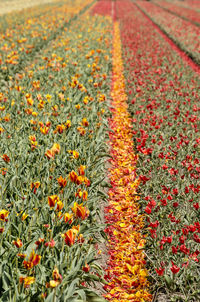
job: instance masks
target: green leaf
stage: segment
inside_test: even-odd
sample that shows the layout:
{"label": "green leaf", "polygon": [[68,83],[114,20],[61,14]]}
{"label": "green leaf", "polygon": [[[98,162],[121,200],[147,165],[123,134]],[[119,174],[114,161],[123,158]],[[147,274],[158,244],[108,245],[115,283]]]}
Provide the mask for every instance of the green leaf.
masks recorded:
{"label": "green leaf", "polygon": [[77,294],[81,297],[82,301],[85,301],[83,302],[88,301],[86,299],[86,295],[84,290],[82,289],[78,290],[74,293]]}
{"label": "green leaf", "polygon": [[[79,278],[76,278],[76,279],[72,281],[68,289],[67,288],[67,292],[66,299],[68,299],[73,296],[75,289],[75,287],[79,280]],[[68,301],[70,302],[70,300]]]}
{"label": "green leaf", "polygon": [[53,290],[50,294],[50,296],[49,294],[45,300],[45,302],[53,302],[54,295],[54,291]]}

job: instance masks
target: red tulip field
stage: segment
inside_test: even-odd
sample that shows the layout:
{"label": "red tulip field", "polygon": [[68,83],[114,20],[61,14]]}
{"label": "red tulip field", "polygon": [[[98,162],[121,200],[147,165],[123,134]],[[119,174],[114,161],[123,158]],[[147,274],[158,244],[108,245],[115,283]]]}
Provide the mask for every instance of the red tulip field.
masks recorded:
{"label": "red tulip field", "polygon": [[4,0],[0,0],[1,13],[0,18],[0,284],[0,302],[171,302],[200,302],[200,82],[200,2],[196,0],[173,1],[169,0],[54,0],[32,3],[19,0],[6,0],[11,9],[6,13]]}

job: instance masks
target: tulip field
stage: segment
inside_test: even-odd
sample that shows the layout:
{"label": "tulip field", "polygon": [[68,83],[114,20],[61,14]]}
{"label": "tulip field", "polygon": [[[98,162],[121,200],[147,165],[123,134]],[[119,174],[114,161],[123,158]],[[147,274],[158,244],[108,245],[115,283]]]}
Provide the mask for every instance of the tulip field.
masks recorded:
{"label": "tulip field", "polygon": [[0,296],[0,302],[152,302],[200,302],[200,95],[200,3],[196,0],[175,1],[169,0],[58,0],[39,2],[32,5],[20,0],[20,9],[16,10],[18,0],[13,0],[13,8],[3,13],[3,0],[0,0],[0,66]]}

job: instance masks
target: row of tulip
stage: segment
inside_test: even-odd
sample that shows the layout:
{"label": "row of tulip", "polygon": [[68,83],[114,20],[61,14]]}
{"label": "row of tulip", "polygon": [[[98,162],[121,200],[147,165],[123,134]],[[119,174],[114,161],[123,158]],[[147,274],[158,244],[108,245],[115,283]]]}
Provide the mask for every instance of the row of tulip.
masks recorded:
{"label": "row of tulip", "polygon": [[177,15],[178,16],[183,18],[195,24],[200,26],[200,12],[194,10],[189,8],[189,7],[187,8],[181,7],[173,3],[170,3],[166,1],[162,1],[154,0],[154,3],[158,5],[172,13]]}
{"label": "row of tulip", "polygon": [[[200,297],[199,284],[200,237],[199,210],[200,212],[199,195],[200,188],[199,183],[200,174],[199,147],[200,142],[198,125],[200,120],[198,114],[200,110],[199,103],[199,78],[193,71],[160,35],[155,29],[153,25],[133,3],[128,1],[116,1],[117,17],[121,25],[121,31],[124,59],[124,73],[126,78],[127,92],[129,99],[129,107],[132,117],[135,148],[138,157],[136,174],[140,183],[137,189],[137,193],[140,197],[140,215],[146,214],[146,225],[144,232],[146,239],[145,251],[149,276],[155,300],[164,295],[171,301],[198,301]],[[139,5],[150,13],[154,11],[153,4],[139,2]],[[167,18],[161,22],[170,22]]]}
{"label": "row of tulip", "polygon": [[136,176],[136,166],[137,156],[134,151],[133,146],[133,136],[131,119],[128,112],[127,96],[125,90],[125,80],[123,74],[123,68],[122,53],[119,24],[115,21],[113,33],[113,76],[111,96],[112,116],[109,122],[112,132],[110,132],[110,153],[112,157],[109,170],[110,180],[112,187],[109,191],[109,205],[105,208],[106,216],[106,221],[108,225],[106,232],[109,238],[108,245],[110,257],[107,265],[105,278],[109,282],[104,288],[108,292],[106,296],[107,299],[114,302],[123,301],[151,301],[151,295],[148,290],[147,272],[145,266],[145,256],[143,252],[145,241],[143,233],[143,215],[139,215],[138,198],[136,192],[139,182]]}
{"label": "row of tulip", "polygon": [[7,13],[0,15],[0,32],[5,32],[6,28],[20,24],[31,18],[38,17],[51,12],[51,9],[56,9],[56,8],[65,4],[65,0],[54,0],[53,2],[49,2],[44,4],[42,4],[27,8],[24,8],[18,11],[12,11],[9,13]]}
{"label": "row of tulip", "polygon": [[[105,206],[105,220],[107,224],[105,231],[108,237],[107,251],[109,255],[105,268],[105,278],[108,283],[104,286],[104,290],[108,293],[103,296],[109,301],[117,302],[130,301],[136,302],[151,301],[152,296],[149,292],[149,284],[147,278],[148,274],[145,265],[145,255],[143,251],[145,243],[145,236],[143,235],[144,219],[144,215],[139,214],[138,196],[136,192],[139,182],[136,173],[136,164],[138,156],[135,154],[133,143],[132,121],[128,111],[127,97],[125,89],[125,83],[121,41],[119,23],[115,21],[113,27],[112,76],[110,109],[112,114],[109,120],[110,132],[109,137],[110,155],[113,157],[109,161],[108,175],[111,187],[108,192],[109,198],[108,205]],[[93,12],[95,14],[110,15],[114,22],[116,17],[116,6],[114,2],[102,0],[94,7]]]}
{"label": "row of tulip", "polygon": [[200,28],[192,23],[170,13],[158,6],[152,3],[144,1],[136,1],[138,7],[142,9],[168,36],[184,51],[198,64],[200,64]]}
{"label": "row of tulip", "polygon": [[[74,22],[44,49],[30,65],[6,86],[1,87],[0,100],[0,134],[1,138],[0,153],[0,194],[1,198],[0,219],[0,301],[44,301],[51,302],[94,301],[104,301],[94,292],[95,282],[101,280],[102,270],[96,259],[101,256],[97,244],[105,227],[99,222],[99,204],[105,197],[103,180],[105,176],[104,160],[108,155],[106,143],[107,135],[107,118],[109,114],[106,102],[109,91],[109,86],[111,35],[111,20],[100,17],[93,17],[86,14]],[[79,9],[77,0],[74,4],[74,13]],[[86,5],[88,0],[80,5]]]}
{"label": "row of tulip", "polygon": [[61,6],[56,7],[47,14],[43,14],[38,16],[29,18],[20,24],[8,26],[0,35],[0,80],[4,80],[8,82],[21,70],[26,66],[28,60],[31,62],[36,54],[40,51],[63,30],[67,30],[70,20],[76,17],[79,13],[84,11],[92,2],[91,0],[86,0],[83,2],[80,0],[76,0],[72,2],[69,2]]}
{"label": "row of tulip", "polygon": [[173,3],[177,5],[185,8],[189,8],[194,10],[200,12],[200,4],[198,0],[187,0],[181,1],[177,0],[171,1],[173,0],[169,0],[170,3]]}

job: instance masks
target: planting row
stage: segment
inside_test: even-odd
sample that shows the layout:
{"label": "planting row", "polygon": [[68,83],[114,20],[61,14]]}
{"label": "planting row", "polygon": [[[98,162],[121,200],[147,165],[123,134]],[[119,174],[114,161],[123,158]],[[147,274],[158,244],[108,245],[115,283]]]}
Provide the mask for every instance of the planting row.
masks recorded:
{"label": "planting row", "polygon": [[177,0],[173,1],[169,0],[170,3],[173,3],[179,6],[189,8],[194,10],[200,12],[200,4],[198,0],[187,0],[181,1]]}
{"label": "planting row", "polygon": [[0,36],[0,79],[8,80],[12,80],[12,77],[18,72],[26,66],[27,60],[31,61],[36,53],[42,49],[49,41],[55,38],[58,33],[63,31],[68,25],[71,19],[88,7],[92,0],[87,0],[83,2],[80,0],[76,0],[76,1],[68,3],[60,7],[55,7],[50,13],[28,19],[23,23],[14,26],[8,27]]}
{"label": "planting row", "polygon": [[136,177],[136,166],[137,156],[134,151],[132,137],[133,137],[131,119],[128,112],[127,96],[125,90],[125,81],[123,73],[122,49],[121,44],[119,24],[115,21],[113,35],[113,70],[112,93],[111,91],[112,100],[111,104],[112,108],[112,117],[109,121],[109,125],[112,130],[110,133],[110,150],[111,156],[109,174],[112,187],[109,191],[109,204],[105,209],[107,226],[106,230],[109,240],[109,259],[105,277],[108,283],[104,288],[108,291],[106,298],[111,301],[151,301],[151,295],[148,291],[147,271],[146,270],[143,249],[145,242],[144,236],[142,232],[144,224],[143,219],[143,215],[139,215],[138,198],[136,191],[139,183]]}
{"label": "planting row", "polygon": [[137,5],[161,28],[175,43],[193,59],[196,63],[200,64],[200,28],[197,26],[172,14],[153,4],[145,1],[137,1]]}
{"label": "planting row", "polygon": [[0,95],[0,133],[1,137],[0,156],[0,191],[1,197],[0,220],[0,301],[84,301],[97,296],[92,289],[97,281],[101,279],[101,269],[96,260],[100,253],[97,249],[97,243],[100,239],[104,226],[100,224],[98,217],[101,200],[106,198],[103,188],[104,184],[104,161],[108,154],[106,145],[108,113],[106,99],[109,94],[110,46],[111,21],[100,17],[85,16],[81,17],[51,43],[32,65],[28,66],[8,88],[4,88]]}
{"label": "planting row", "polygon": [[50,13],[51,9],[54,9],[62,5],[64,5],[65,2],[62,0],[58,0],[51,3],[48,3],[36,6],[29,8],[25,8],[19,11],[16,11],[1,15],[0,18],[0,32],[4,32],[6,29],[6,28],[22,23],[31,18],[37,17],[45,14]]}
{"label": "planting row", "polygon": [[172,13],[177,15],[188,20],[197,25],[200,25],[200,12],[195,11],[189,8],[187,8],[181,7],[175,4],[167,2],[168,1],[155,1],[153,2],[165,9]]}
{"label": "planting row", "polygon": [[[175,301],[197,301],[200,297],[199,285],[200,234],[199,213],[200,209],[199,198],[200,187],[199,182],[200,175],[199,146],[200,142],[199,135],[199,80],[193,72],[171,48],[169,44],[160,36],[149,21],[134,4],[129,1],[116,1],[117,16],[121,24],[121,31],[124,55],[125,71],[127,82],[127,89],[135,139],[135,146],[138,155],[137,168],[138,181],[140,182],[137,192],[140,196],[141,213],[146,213],[146,243],[147,267],[149,271],[154,297],[158,291]],[[152,8],[151,4],[139,4],[146,8]]]}

